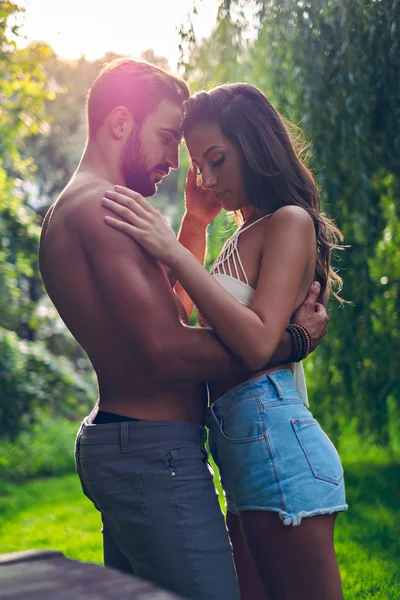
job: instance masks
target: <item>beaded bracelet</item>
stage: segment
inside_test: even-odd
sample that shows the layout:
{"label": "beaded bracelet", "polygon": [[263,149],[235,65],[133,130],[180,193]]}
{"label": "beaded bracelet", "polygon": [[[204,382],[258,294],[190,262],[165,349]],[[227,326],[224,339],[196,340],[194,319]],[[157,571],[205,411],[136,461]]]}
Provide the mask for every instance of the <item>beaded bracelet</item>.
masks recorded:
{"label": "beaded bracelet", "polygon": [[302,331],[305,337],[306,343],[306,353],[304,357],[305,358],[307,357],[311,350],[311,337],[307,329],[302,325],[297,323],[293,323],[292,325],[293,325],[301,331]]}
{"label": "beaded bracelet", "polygon": [[311,348],[311,337],[307,329],[303,326],[297,323],[290,323],[287,329],[291,337],[292,343],[292,354],[290,362],[299,362],[307,357],[310,352]]}
{"label": "beaded bracelet", "polygon": [[292,351],[289,362],[297,362],[297,358],[299,354],[300,350],[300,345],[299,336],[296,329],[290,325],[286,328],[290,335],[292,343]]}

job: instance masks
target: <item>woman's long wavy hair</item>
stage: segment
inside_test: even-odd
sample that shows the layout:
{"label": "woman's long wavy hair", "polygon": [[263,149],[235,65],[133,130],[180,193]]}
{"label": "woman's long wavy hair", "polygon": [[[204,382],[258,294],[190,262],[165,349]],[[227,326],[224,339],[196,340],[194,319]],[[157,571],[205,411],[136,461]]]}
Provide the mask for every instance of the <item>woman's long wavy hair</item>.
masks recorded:
{"label": "woman's long wavy hair", "polygon": [[263,214],[274,211],[285,205],[297,205],[305,209],[313,219],[317,242],[317,256],[315,277],[321,284],[320,301],[326,303],[331,293],[340,301],[338,294],[342,288],[342,279],[331,267],[330,262],[332,248],[340,248],[339,244],[343,239],[341,232],[320,210],[321,199],[314,177],[301,157],[306,148],[288,131],[292,124],[287,123],[263,94],[252,85],[243,83],[221,85],[209,91],[202,91],[195,94],[184,103],[184,116],[183,130],[186,137],[192,128],[201,123],[216,123],[220,128],[224,136],[232,142],[241,154],[244,178],[248,201]]}

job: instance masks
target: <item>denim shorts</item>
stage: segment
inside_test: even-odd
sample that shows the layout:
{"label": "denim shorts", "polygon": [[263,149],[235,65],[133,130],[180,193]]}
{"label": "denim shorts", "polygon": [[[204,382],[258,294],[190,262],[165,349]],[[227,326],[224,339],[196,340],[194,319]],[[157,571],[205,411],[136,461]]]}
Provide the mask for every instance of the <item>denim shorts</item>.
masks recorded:
{"label": "denim shorts", "polygon": [[332,443],[299,397],[291,370],[284,369],[255,378],[237,386],[224,395],[209,407],[206,420],[209,431],[209,442],[211,452],[220,472],[221,482],[226,497],[227,509],[235,514],[247,510],[260,510],[277,512],[285,525],[299,525],[302,518],[347,510],[342,465],[338,454]]}

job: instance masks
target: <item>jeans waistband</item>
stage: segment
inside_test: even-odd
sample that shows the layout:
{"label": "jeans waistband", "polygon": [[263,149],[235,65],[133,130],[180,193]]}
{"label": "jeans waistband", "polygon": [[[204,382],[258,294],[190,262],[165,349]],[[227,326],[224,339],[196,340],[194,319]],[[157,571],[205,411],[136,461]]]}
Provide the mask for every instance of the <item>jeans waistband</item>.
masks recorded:
{"label": "jeans waistband", "polygon": [[203,426],[187,422],[173,421],[137,421],[96,425],[90,423],[90,415],[83,422],[78,435],[80,439],[80,444],[118,444],[154,442],[159,442],[173,440],[180,440],[191,441],[195,443],[204,444],[206,437],[206,431]]}

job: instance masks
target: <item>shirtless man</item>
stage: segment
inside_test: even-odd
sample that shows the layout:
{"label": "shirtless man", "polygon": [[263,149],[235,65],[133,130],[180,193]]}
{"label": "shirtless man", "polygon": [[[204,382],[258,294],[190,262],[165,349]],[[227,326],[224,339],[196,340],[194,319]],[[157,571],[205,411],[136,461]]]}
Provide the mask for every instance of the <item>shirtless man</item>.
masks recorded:
{"label": "shirtless man", "polygon": [[[207,400],[205,382],[228,377],[239,378],[245,367],[218,340],[212,330],[190,327],[180,322],[177,298],[162,267],[128,238],[104,223],[105,209],[100,205],[104,192],[116,184],[128,186],[145,196],[152,196],[160,179],[178,165],[178,147],[181,139],[182,103],[188,96],[188,89],[183,82],[153,66],[127,59],[113,62],[100,73],[88,95],[88,142],[78,169],[45,218],[40,245],[40,268],[47,291],[68,328],[88,354],[98,377],[99,403],[79,429],[76,445],[77,468],[84,491],[102,515],[105,564],[147,579],[160,586],[195,600],[240,600],[228,536],[207,462],[203,416]],[[323,308],[314,309],[318,291],[312,291],[296,318],[311,331],[315,347],[326,331],[327,317]],[[199,256],[205,251],[206,223],[199,216],[198,206],[186,211],[180,239],[193,235],[198,239]],[[275,361],[289,361],[291,352],[290,336],[287,331],[274,357]]]}

